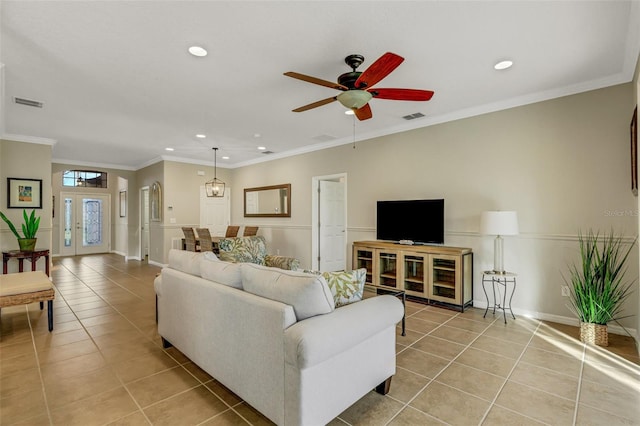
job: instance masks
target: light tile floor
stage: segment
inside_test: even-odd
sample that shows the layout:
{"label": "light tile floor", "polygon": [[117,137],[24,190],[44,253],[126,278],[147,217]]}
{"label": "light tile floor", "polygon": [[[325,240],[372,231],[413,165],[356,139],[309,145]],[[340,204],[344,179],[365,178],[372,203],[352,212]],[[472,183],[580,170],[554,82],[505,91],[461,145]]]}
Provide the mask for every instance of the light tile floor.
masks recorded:
{"label": "light tile floor", "polygon": [[[48,333],[46,310],[40,312],[38,304],[2,309],[0,334],[0,424],[32,425],[206,425],[267,424],[271,423],[174,348],[163,351],[155,324],[155,299],[152,283],[159,268],[113,255],[97,255],[55,259],[52,275],[57,291],[54,307],[55,329]],[[585,346],[576,340],[577,328],[519,317],[505,325],[500,317],[489,314],[485,320],[482,310],[471,309],[461,313],[411,302],[407,304],[407,334],[397,338],[397,372],[387,396],[369,393],[334,420],[331,425],[420,425],[441,424],[466,425],[591,424],[595,425],[640,424],[640,361],[632,339],[611,334],[609,349]]]}

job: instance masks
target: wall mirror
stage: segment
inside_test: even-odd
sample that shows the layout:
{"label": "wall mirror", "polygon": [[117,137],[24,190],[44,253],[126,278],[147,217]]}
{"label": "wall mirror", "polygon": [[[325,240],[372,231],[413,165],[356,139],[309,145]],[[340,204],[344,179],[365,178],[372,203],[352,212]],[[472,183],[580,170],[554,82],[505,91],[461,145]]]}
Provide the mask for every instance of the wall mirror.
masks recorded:
{"label": "wall mirror", "polygon": [[162,196],[160,183],[156,181],[152,184],[150,194],[150,217],[151,221],[158,222],[162,220],[161,216],[162,210]]}
{"label": "wall mirror", "polygon": [[244,217],[291,217],[291,184],[282,184],[276,185],[244,189]]}

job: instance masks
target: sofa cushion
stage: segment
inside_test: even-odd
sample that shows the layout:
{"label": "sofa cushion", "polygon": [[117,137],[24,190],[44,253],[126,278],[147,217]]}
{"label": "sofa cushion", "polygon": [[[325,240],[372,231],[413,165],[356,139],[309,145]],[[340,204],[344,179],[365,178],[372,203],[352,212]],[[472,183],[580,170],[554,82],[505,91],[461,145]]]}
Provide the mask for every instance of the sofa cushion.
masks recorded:
{"label": "sofa cushion", "polygon": [[242,289],[242,277],[240,268],[241,264],[232,263],[218,260],[210,260],[203,258],[200,263],[201,274],[202,278],[235,288]]}
{"label": "sofa cushion", "polygon": [[314,316],[332,312],[335,307],[334,300],[326,282],[323,277],[306,274],[302,272],[288,271],[247,263],[241,264],[243,288],[247,292],[292,306],[298,321]]}
{"label": "sofa cushion", "polygon": [[350,271],[323,272],[306,270],[304,272],[323,276],[325,279],[332,293],[336,307],[342,306],[362,300],[366,275],[366,268],[362,268]]}
{"label": "sofa cushion", "polygon": [[224,261],[241,263],[246,262],[252,263],[264,266],[266,253],[266,243],[264,237],[260,236],[251,236],[249,237],[225,238],[220,240],[219,245],[219,258]]}
{"label": "sofa cushion", "polygon": [[183,250],[170,249],[168,256],[169,267],[192,275],[200,276],[200,262],[203,256],[202,253]]}

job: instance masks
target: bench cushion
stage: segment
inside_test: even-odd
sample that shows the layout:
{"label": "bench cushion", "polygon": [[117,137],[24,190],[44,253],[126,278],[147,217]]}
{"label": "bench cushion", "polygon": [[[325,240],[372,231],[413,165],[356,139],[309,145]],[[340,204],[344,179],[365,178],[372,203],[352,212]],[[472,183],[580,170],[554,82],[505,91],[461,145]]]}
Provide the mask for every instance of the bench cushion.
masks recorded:
{"label": "bench cushion", "polygon": [[0,275],[0,297],[22,294],[42,291],[52,289],[52,283],[45,273],[41,271],[34,271],[32,272],[12,273],[10,274]]}

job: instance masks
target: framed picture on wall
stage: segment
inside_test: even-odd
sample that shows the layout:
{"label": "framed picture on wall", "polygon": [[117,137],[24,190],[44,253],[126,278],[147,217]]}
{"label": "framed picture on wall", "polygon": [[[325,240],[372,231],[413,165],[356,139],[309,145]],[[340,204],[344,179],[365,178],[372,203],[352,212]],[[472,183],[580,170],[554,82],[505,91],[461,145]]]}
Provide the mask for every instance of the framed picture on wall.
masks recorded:
{"label": "framed picture on wall", "polygon": [[633,113],[630,128],[631,159],[631,188],[634,195],[638,196],[638,165],[637,154],[638,156],[637,147],[637,105]]}
{"label": "framed picture on wall", "polygon": [[42,179],[15,178],[7,178],[7,208],[18,208],[22,209],[27,208],[38,209],[42,208]]}
{"label": "framed picture on wall", "polygon": [[119,194],[120,213],[120,217],[126,217],[126,191],[120,191]]}

